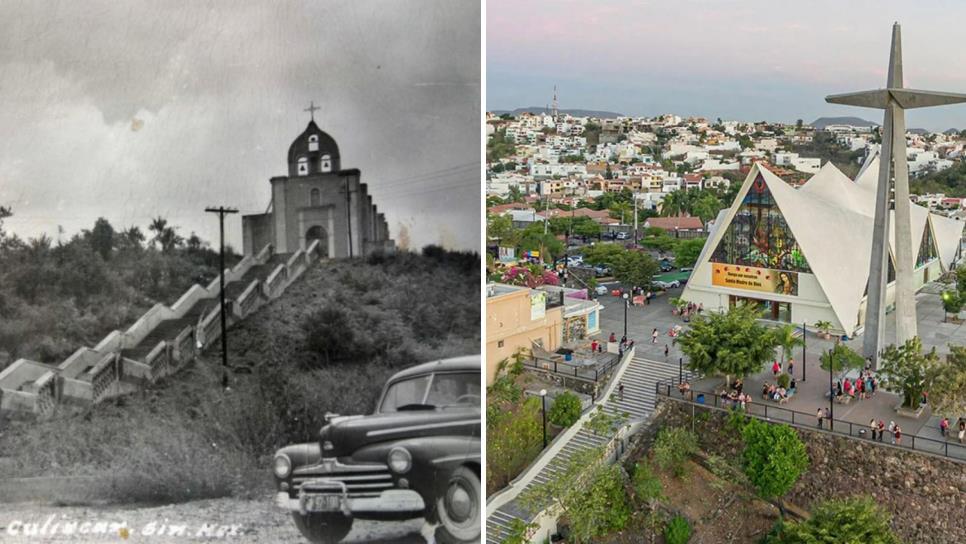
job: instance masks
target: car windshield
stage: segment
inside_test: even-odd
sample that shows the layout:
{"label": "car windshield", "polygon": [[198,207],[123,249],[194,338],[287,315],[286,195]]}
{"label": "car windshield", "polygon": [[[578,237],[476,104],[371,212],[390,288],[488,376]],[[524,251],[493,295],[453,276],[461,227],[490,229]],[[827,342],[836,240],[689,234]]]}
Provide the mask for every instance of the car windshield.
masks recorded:
{"label": "car windshield", "polygon": [[434,375],[425,375],[394,382],[387,390],[380,405],[380,412],[395,412],[401,410],[431,407],[442,407],[467,404],[472,405],[480,405],[480,377],[478,373],[441,373]]}

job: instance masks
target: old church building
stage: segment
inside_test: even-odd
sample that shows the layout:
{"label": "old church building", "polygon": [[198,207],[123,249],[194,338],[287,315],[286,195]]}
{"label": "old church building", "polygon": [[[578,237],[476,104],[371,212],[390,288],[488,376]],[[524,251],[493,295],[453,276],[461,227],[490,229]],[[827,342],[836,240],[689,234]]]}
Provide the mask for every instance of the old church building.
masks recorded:
{"label": "old church building", "polygon": [[288,152],[288,175],[271,177],[271,199],[267,213],[242,216],[244,251],[246,255],[255,254],[267,244],[273,244],[276,253],[290,253],[306,248],[316,239],[320,240],[320,255],[335,258],[366,255],[378,250],[391,251],[394,245],[383,213],[378,212],[365,183],[360,182],[361,174],[359,169],[342,169],[338,147],[334,139],[318,127],[313,118],[303,133],[292,142]]}

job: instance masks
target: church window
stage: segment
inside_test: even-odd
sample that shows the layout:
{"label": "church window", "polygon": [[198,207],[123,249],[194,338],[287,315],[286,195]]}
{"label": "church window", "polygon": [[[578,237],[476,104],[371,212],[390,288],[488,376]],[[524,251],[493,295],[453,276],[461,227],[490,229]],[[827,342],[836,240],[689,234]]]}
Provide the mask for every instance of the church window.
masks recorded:
{"label": "church window", "polygon": [[319,140],[318,135],[314,134],[309,136],[308,143],[308,147],[309,151],[318,151],[319,145]]}
{"label": "church window", "polygon": [[732,221],[728,226],[711,257],[713,262],[800,272],[811,273],[810,268],[793,234],[762,176],[760,174],[749,189]]}
{"label": "church window", "polygon": [[300,157],[298,160],[297,172],[300,176],[308,174],[308,159],[305,157]]}
{"label": "church window", "polygon": [[919,250],[916,262],[916,268],[920,267],[938,257],[934,241],[931,232],[929,223],[927,221],[921,240]]}
{"label": "church window", "polygon": [[310,192],[310,206],[319,206],[321,202],[320,194],[320,190],[317,188],[312,188]]}
{"label": "church window", "polygon": [[331,163],[331,157],[328,153],[321,156],[321,168],[320,168],[322,172],[330,172],[332,168]]}

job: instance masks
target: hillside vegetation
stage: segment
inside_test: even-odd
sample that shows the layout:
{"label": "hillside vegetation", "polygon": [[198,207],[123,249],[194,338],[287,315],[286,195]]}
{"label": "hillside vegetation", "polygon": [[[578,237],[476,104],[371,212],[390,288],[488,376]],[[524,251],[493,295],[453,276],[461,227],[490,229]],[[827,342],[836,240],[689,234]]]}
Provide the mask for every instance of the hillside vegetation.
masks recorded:
{"label": "hillside vegetation", "polygon": [[0,421],[0,469],[0,478],[37,475],[98,476],[84,500],[171,502],[222,496],[247,496],[265,491],[270,484],[270,456],[283,444],[315,440],[325,412],[353,414],[370,412],[386,378],[401,368],[440,357],[480,353],[480,263],[478,254],[450,252],[427,246],[422,255],[407,253],[363,259],[327,261],[311,268],[279,298],[229,330],[229,363],[233,369],[230,391],[221,390],[221,352],[208,352],[182,372],[141,392],[75,412],[62,408],[49,422]]}

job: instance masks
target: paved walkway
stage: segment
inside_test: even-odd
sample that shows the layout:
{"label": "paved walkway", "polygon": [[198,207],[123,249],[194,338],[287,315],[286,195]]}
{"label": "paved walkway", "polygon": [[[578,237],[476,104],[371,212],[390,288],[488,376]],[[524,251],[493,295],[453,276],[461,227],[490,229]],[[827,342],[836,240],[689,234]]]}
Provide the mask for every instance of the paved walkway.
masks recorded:
{"label": "paved walkway", "polygon": [[[847,405],[834,404],[834,419],[865,427],[872,418],[883,419],[887,425],[892,420],[900,425],[905,436],[937,441],[950,442],[950,450],[961,451],[953,432],[951,438],[943,440],[939,431],[939,417],[933,416],[928,406],[919,418],[900,417],[893,408],[901,402],[897,394],[881,391],[872,399],[854,401]],[[633,338],[644,338],[637,345],[637,355],[664,361],[664,345],[669,347],[668,364],[676,364],[682,355],[666,332],[674,325],[688,326],[680,317],[672,315],[666,295],[653,300],[650,305],[628,308],[627,319],[628,335]],[[793,354],[798,393],[782,407],[814,415],[819,407],[829,407],[825,393],[828,389],[828,373],[820,368],[820,355],[833,346],[835,341],[822,339],[811,328],[806,335],[805,364],[802,364],[802,347],[797,348]],[[939,295],[923,291],[917,294],[917,314],[920,336],[926,349],[934,347],[941,353],[949,353],[949,343],[961,345],[966,344],[966,324],[943,323],[943,314]],[[622,300],[606,294],[598,299],[604,307],[600,317],[602,336],[614,332],[619,336],[623,333],[624,313]],[[746,378],[744,390],[752,394],[756,403],[763,403],[759,392],[764,381],[775,382],[769,366],[759,373]],[[694,388],[709,391],[721,389],[723,378],[709,378],[694,384]],[[853,349],[861,352],[862,339],[861,335],[845,343]],[[894,337],[894,320],[891,314],[887,316],[887,338]],[[651,333],[655,327],[659,332],[658,343],[650,343]],[[668,296],[680,296],[681,289],[675,289]],[[946,447],[938,443],[934,445],[937,451]],[[954,425],[956,417],[950,417]]]}
{"label": "paved walkway", "polygon": [[[646,359],[636,353],[634,357],[624,363],[616,378],[624,387],[623,399],[618,398],[617,391],[602,403],[603,410],[610,414],[627,414],[629,421],[646,419],[654,409],[655,397],[655,382],[678,376],[678,365]],[[537,484],[545,483],[578,452],[605,444],[611,437],[598,436],[585,429],[581,430],[568,441],[559,452],[522,490],[528,489]],[[500,507],[487,518],[487,544],[498,544],[508,537],[513,519],[523,519],[529,522],[533,519],[534,513],[529,512],[514,499]]]}

